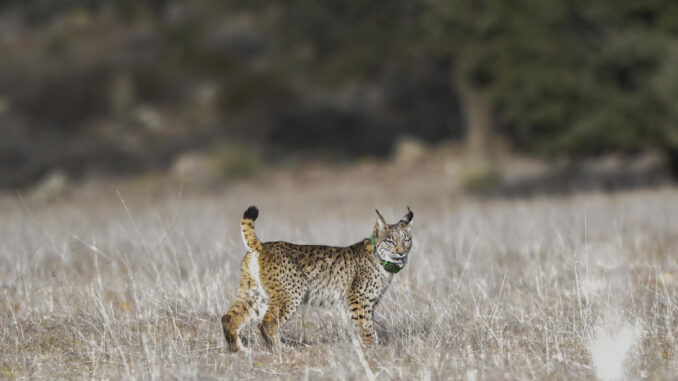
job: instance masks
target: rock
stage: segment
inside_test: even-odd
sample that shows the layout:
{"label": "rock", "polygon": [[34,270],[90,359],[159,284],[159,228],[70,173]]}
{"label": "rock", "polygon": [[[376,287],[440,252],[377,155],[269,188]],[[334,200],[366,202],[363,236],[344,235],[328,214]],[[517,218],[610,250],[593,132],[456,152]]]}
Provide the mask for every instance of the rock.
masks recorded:
{"label": "rock", "polygon": [[62,170],[56,169],[46,174],[32,189],[29,196],[32,201],[37,202],[49,202],[61,196],[66,192],[69,182],[67,175]]}
{"label": "rock", "polygon": [[183,181],[191,183],[203,184],[207,184],[213,181],[216,175],[216,171],[214,161],[204,154],[192,152],[180,155],[174,162],[171,168],[171,173]]}
{"label": "rock", "polygon": [[166,123],[163,117],[160,112],[153,108],[149,106],[140,106],[136,108],[134,116],[135,116],[136,120],[141,126],[150,131],[156,133],[162,130]]}
{"label": "rock", "polygon": [[394,162],[399,165],[408,165],[415,164],[425,158],[429,149],[425,144],[418,140],[411,138],[401,138],[396,144],[393,157]]}

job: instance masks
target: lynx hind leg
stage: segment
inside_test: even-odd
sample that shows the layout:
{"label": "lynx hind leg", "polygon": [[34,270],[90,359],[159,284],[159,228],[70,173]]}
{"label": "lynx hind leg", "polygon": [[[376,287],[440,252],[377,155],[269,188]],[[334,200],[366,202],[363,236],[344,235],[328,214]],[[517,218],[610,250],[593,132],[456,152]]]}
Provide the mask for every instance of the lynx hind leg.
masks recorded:
{"label": "lynx hind leg", "polygon": [[263,317],[259,327],[262,335],[265,341],[271,348],[276,349],[280,348],[280,340],[278,332],[278,328],[288,321],[297,309],[302,300],[302,295],[296,293],[289,295],[283,292],[278,292],[276,297],[272,298],[267,310]]}
{"label": "lynx hind leg", "polygon": [[250,269],[250,262],[257,259],[252,253],[248,253],[245,258],[242,266],[240,283],[236,298],[226,314],[221,319],[225,339],[231,351],[235,352],[244,350],[239,334],[240,330],[248,324],[261,319],[268,306],[268,301],[260,285],[258,274],[251,274]]}

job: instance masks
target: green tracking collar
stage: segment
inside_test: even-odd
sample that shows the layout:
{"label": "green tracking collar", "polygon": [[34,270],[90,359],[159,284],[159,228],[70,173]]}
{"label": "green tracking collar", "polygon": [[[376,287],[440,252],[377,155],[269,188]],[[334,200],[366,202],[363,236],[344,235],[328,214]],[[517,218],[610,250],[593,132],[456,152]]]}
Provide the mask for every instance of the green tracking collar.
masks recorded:
{"label": "green tracking collar", "polygon": [[382,260],[382,265],[385,270],[391,273],[398,273],[402,268],[395,264],[387,261]]}

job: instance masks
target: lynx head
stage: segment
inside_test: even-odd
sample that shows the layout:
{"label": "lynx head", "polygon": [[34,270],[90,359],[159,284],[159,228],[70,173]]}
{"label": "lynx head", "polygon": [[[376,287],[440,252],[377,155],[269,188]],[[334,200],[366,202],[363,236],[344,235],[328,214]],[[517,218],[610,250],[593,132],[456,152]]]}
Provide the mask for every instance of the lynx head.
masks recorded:
{"label": "lynx head", "polygon": [[408,208],[408,212],[401,220],[394,224],[389,225],[377,209],[377,218],[374,229],[374,251],[379,259],[397,266],[398,270],[404,267],[408,260],[408,255],[412,245],[411,228],[413,216],[413,212]]}

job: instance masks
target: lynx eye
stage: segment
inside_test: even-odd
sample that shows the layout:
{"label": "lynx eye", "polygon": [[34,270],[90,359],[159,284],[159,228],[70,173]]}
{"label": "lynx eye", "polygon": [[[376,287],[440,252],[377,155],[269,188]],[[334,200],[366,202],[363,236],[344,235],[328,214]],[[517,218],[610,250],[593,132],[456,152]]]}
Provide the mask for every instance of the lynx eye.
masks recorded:
{"label": "lynx eye", "polygon": [[409,244],[411,241],[411,239],[409,238],[405,238],[403,242],[406,244]]}

